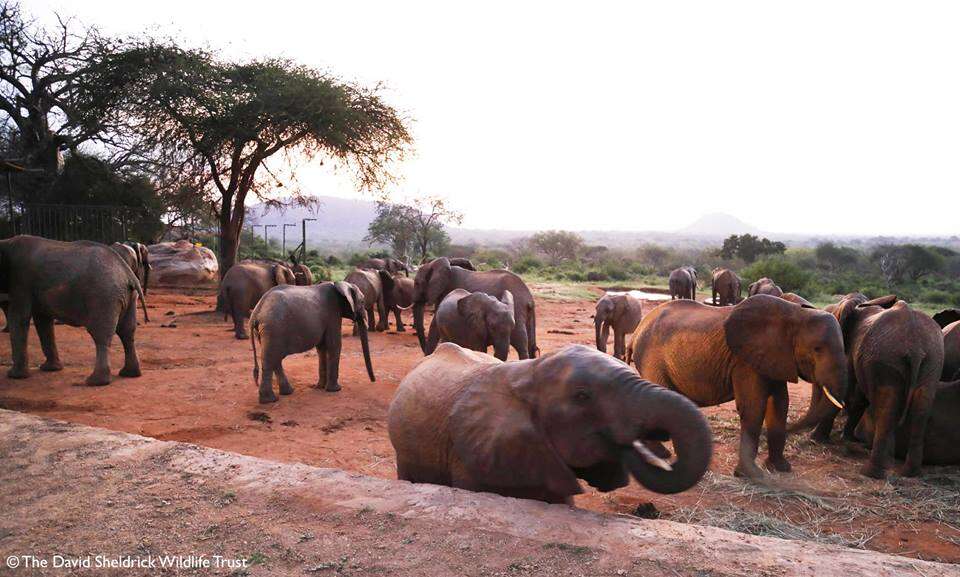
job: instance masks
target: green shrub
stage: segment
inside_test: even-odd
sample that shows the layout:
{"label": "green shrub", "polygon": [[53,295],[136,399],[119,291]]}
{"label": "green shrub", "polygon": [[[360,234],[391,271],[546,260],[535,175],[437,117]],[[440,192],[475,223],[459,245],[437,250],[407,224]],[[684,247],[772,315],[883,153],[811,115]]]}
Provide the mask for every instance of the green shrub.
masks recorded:
{"label": "green shrub", "polygon": [[319,264],[314,263],[309,265],[309,267],[313,275],[315,283],[329,281],[333,279],[332,271],[329,267]]}
{"label": "green shrub", "polygon": [[922,290],[918,300],[924,302],[947,305],[956,303],[956,299],[954,295],[947,291],[934,289]]}
{"label": "green shrub", "polygon": [[519,258],[512,266],[512,270],[518,274],[523,274],[544,268],[543,262],[534,256],[530,255],[526,255]]}
{"label": "green shrub", "polygon": [[780,256],[774,256],[760,260],[743,269],[742,274],[745,284],[749,284],[764,276],[770,278],[786,292],[802,292],[811,280],[812,275],[784,257]]}

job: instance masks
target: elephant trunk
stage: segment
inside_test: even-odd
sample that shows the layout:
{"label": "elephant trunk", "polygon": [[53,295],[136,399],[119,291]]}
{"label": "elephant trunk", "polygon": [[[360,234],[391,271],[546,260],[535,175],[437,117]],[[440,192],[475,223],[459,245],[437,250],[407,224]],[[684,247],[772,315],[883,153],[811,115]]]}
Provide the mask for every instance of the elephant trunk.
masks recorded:
{"label": "elephant trunk", "polygon": [[632,390],[628,396],[627,405],[633,419],[642,427],[639,442],[645,439],[664,440],[668,437],[672,441],[677,460],[669,465],[662,462],[658,464],[649,456],[645,456],[633,446],[623,448],[621,455],[622,462],[641,485],[650,490],[664,494],[678,493],[694,486],[705,474],[712,458],[713,438],[711,430],[705,418],[697,406],[685,397],[660,386],[635,377]]}
{"label": "elephant trunk", "polygon": [[510,337],[509,334],[501,338],[496,339],[493,345],[495,358],[496,358],[502,361],[506,361],[509,353],[510,343]]}
{"label": "elephant trunk", "polygon": [[605,353],[607,352],[606,346],[608,338],[608,328],[605,324],[601,316],[597,315],[595,319],[596,346],[599,351]]}
{"label": "elephant trunk", "polygon": [[357,321],[358,331],[361,343],[364,360],[369,379],[372,383],[376,381],[372,365],[368,337],[368,333],[366,323],[363,319],[363,311],[361,311],[361,318]]}
{"label": "elephant trunk", "polygon": [[414,303],[413,307],[414,327],[417,335],[418,341],[422,351],[426,354],[426,343],[424,323],[424,316],[425,302],[421,301]]}
{"label": "elephant trunk", "polygon": [[[816,373],[815,382],[811,383],[812,388],[810,404],[806,414],[800,420],[788,426],[788,432],[793,433],[805,430],[815,426],[826,419],[834,418],[842,407],[842,403],[847,396],[847,380],[846,357],[838,352],[837,358],[820,368]],[[804,377],[805,380],[812,380]]]}

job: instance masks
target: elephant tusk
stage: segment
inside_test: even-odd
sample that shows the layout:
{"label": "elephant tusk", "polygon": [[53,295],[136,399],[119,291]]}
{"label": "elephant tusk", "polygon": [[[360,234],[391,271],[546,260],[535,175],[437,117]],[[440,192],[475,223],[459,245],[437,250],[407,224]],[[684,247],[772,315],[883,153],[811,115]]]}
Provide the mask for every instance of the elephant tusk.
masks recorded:
{"label": "elephant tusk", "polygon": [[407,310],[409,309],[414,305],[412,304],[405,307],[399,306],[400,305],[395,305],[397,309],[402,310]]}
{"label": "elephant tusk", "polygon": [[825,386],[821,385],[822,390],[829,400],[839,409],[844,409],[844,405],[835,398],[829,391]]}
{"label": "elephant tusk", "polygon": [[635,440],[633,443],[633,447],[647,463],[666,471],[673,471],[671,464],[656,455],[640,440]]}

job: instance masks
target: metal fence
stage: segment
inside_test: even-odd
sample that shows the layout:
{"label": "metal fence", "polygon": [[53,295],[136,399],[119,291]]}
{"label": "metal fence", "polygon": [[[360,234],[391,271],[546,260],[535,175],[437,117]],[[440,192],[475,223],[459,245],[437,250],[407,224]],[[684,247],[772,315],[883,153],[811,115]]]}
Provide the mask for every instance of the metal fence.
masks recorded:
{"label": "metal fence", "polygon": [[9,207],[7,214],[0,215],[3,220],[0,232],[4,238],[18,234],[27,234],[64,241],[83,240],[91,240],[107,244],[128,239],[128,227],[135,219],[134,209],[116,206],[93,206],[37,204],[24,204],[14,207]]}

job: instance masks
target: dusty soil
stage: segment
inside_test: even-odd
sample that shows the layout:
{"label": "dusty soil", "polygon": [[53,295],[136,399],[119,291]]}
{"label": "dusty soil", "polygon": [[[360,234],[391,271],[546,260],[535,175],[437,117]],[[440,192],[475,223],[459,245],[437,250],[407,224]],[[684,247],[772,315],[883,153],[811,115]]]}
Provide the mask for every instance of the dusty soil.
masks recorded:
{"label": "dusty soil", "polygon": [[[93,345],[84,330],[58,325],[57,338],[65,369],[58,373],[33,372],[29,379],[14,381],[0,375],[0,407],[167,440],[184,441],[268,459],[344,469],[384,478],[395,478],[393,451],[386,434],[386,411],[393,392],[404,375],[422,358],[414,332],[370,333],[377,383],[367,381],[357,339],[349,337],[350,323],[344,322],[344,348],[341,363],[342,392],[331,394],[311,387],[317,380],[317,360],[314,352],[288,357],[284,367],[297,392],[273,405],[258,405],[249,341],[235,341],[229,324],[212,311],[216,300],[212,291],[177,291],[154,289],[148,299],[152,323],[140,325],[136,336],[145,375],[135,379],[116,378],[110,386],[95,388],[82,386],[93,360]],[[803,437],[792,437],[787,448],[795,472],[773,475],[762,485],[732,478],[739,427],[733,403],[705,410],[715,429],[717,447],[710,474],[694,489],[675,497],[652,494],[635,485],[606,494],[589,491],[575,500],[579,507],[608,513],[658,515],[662,518],[719,526],[749,533],[840,544],[937,561],[960,563],[960,468],[926,467],[922,478],[875,481],[855,473],[865,456],[862,450],[839,443],[825,447],[812,444]],[[534,286],[538,299],[538,342],[545,353],[569,343],[593,343],[592,302],[557,287]],[[809,385],[791,385],[791,415],[794,419],[807,405]],[[31,365],[37,367],[43,359],[35,333],[30,340]],[[110,356],[116,373],[123,361],[118,340]],[[9,340],[1,338],[0,358],[9,365]],[[645,312],[659,303],[645,302]]]}

